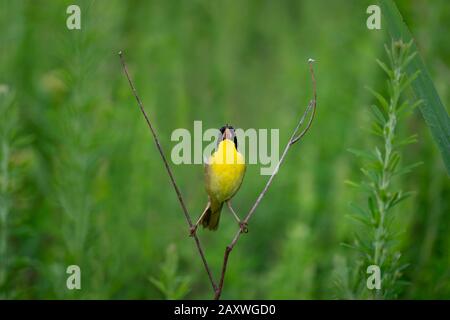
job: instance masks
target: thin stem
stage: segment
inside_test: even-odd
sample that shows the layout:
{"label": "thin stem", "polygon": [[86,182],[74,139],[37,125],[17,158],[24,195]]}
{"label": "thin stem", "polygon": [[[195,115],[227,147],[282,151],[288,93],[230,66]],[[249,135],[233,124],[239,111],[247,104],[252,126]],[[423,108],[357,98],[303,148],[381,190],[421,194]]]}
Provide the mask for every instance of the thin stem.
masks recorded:
{"label": "thin stem", "polygon": [[[378,222],[375,228],[373,243],[372,263],[381,267],[385,267],[388,256],[387,249],[388,251],[387,216],[390,210],[389,197],[391,193],[390,188],[392,182],[393,170],[390,166],[395,152],[395,147],[394,143],[397,126],[397,117],[398,105],[400,100],[402,89],[401,83],[404,76],[402,69],[402,63],[405,52],[400,52],[400,55],[396,55],[395,50],[392,50],[392,57],[388,54],[391,59],[391,67],[392,71],[389,75],[388,84],[388,90],[391,96],[389,100],[389,106],[387,112],[387,119],[383,127],[383,155],[380,159],[381,171],[377,182],[373,192],[376,200],[377,210],[379,214]],[[373,291],[373,298],[382,298],[386,291],[377,290]]]}
{"label": "thin stem", "polygon": [[[176,193],[180,204],[184,213],[185,217],[190,229],[192,229],[193,225],[188,211],[180,191],[176,183],[174,176],[166,158],[163,151],[156,133],[146,112],[128,71],[122,51],[118,53],[120,58],[123,70],[128,80],[130,87],[142,113],[152,134],[154,141],[159,152]],[[217,290],[217,286],[213,278],[211,271],[207,262],[199,239],[195,232],[192,235],[195,241],[198,251],[203,263],[214,291],[215,293]]]}
{"label": "thin stem", "polygon": [[[292,140],[291,144],[295,143],[299,140],[307,133],[311,126],[315,116],[316,108],[316,102],[317,98],[316,89],[316,82],[314,72],[312,65],[314,61],[313,59],[308,59],[310,71],[312,81],[313,89],[313,107],[312,116],[311,116],[307,126],[306,127],[296,138]],[[300,124],[300,126],[303,121],[303,119],[302,119]],[[306,114],[305,112],[304,117]],[[307,107],[310,108],[310,106]]]}
{"label": "thin stem", "polygon": [[[290,148],[306,134],[310,128],[316,111],[316,87],[314,73],[312,66],[314,60],[310,59],[309,60],[310,71],[313,85],[313,97],[298,123],[297,124],[289,140],[275,169],[258,197],[243,221],[246,225],[251,218],[271,185],[273,180],[285,158]],[[230,244],[226,247],[224,255],[221,276],[219,281],[219,285],[214,296],[215,301],[216,300],[220,299],[223,287],[229,256],[240,237],[242,233],[242,228],[236,232],[236,233]],[[305,129],[297,136],[298,131],[302,125],[307,115],[312,108],[312,114]]]}

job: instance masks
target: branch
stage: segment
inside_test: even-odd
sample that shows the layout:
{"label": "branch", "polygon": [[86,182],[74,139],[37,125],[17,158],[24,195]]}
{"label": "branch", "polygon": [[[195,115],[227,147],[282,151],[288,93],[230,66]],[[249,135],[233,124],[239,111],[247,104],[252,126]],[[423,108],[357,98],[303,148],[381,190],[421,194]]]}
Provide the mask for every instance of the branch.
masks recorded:
{"label": "branch", "polygon": [[[294,130],[283,152],[279,162],[266,184],[243,221],[246,225],[253,215],[256,209],[265,195],[287,154],[290,148],[306,134],[310,128],[314,118],[316,110],[316,84],[312,64],[315,60],[309,59],[308,61],[310,70],[313,88],[313,100],[311,100],[309,104]],[[221,275],[218,288],[215,292],[214,300],[218,300],[221,295],[223,287],[224,279],[226,273],[229,256],[240,237],[242,233],[242,228],[235,235],[230,244],[226,247],[224,255]],[[312,108],[312,113],[307,125],[301,133],[297,135],[297,134],[305,119],[307,114],[309,113]]]}
{"label": "branch", "polygon": [[[145,110],[129,74],[122,51],[118,53],[120,58],[123,70],[128,80],[130,87],[150,130],[157,148],[160,154],[172,184],[174,188],[188,224],[191,230],[193,228],[193,224],[182,196],[180,191],[177,185],[172,172],[163,151],[158,138],[156,132],[153,127]],[[217,286],[214,280],[210,269],[207,262],[198,236],[194,232],[193,236],[199,253],[209,278],[211,284],[213,288],[214,292],[217,292]]]}

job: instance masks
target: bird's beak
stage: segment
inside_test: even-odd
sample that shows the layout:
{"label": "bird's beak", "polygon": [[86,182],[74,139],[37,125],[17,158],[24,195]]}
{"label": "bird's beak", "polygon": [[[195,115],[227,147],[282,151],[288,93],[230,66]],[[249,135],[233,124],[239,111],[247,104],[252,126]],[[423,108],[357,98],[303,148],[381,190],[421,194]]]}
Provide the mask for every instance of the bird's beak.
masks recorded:
{"label": "bird's beak", "polygon": [[234,136],[233,132],[228,128],[227,127],[224,131],[222,138],[222,140],[228,139],[229,140],[233,140]]}

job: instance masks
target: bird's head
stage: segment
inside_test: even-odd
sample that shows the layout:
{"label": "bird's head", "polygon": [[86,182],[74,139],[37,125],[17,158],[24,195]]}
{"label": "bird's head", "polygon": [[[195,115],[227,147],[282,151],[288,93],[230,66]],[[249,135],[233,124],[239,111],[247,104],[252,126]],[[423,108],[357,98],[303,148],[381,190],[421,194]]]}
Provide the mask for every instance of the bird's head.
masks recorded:
{"label": "bird's head", "polygon": [[226,139],[233,141],[235,145],[235,146],[237,150],[237,140],[234,128],[231,125],[227,124],[226,125],[220,128],[220,133],[218,141],[218,143]]}

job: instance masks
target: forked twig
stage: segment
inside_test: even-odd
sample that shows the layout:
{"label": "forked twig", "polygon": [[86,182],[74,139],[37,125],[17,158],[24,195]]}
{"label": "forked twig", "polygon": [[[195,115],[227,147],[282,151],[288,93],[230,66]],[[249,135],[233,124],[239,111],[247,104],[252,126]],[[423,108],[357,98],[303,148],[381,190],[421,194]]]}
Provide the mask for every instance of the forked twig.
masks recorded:
{"label": "forked twig", "polygon": [[[266,184],[243,221],[243,223],[248,224],[248,222],[253,215],[256,209],[265,195],[287,154],[290,148],[303,137],[310,128],[315,115],[316,107],[316,86],[313,68],[312,67],[313,59],[308,59],[313,87],[313,100],[311,100],[309,104],[294,130],[287,144],[277,165],[272,174],[269,178]],[[218,300],[220,297],[222,292],[229,256],[240,237],[242,233],[242,229],[238,230],[230,244],[226,247],[223,260],[221,275],[218,287],[215,293],[214,299]],[[305,129],[301,133],[297,135],[298,131],[302,125],[307,115],[312,108],[312,114]]]}
{"label": "forked twig", "polygon": [[[131,89],[136,99],[140,109],[153,136],[154,141],[164,163],[164,164],[176,193],[181,206],[190,229],[192,229],[193,225],[188,211],[180,191],[177,185],[173,174],[168,163],[161,146],[159,140],[148,116],[138,95],[132,80],[129,74],[122,51],[119,51],[119,55],[124,72],[128,80]],[[217,290],[217,286],[214,280],[210,269],[205,257],[204,252],[199,239],[196,233],[192,234],[195,241],[198,251],[200,255],[205,268],[214,291],[215,293]]]}
{"label": "forked twig", "polygon": [[[207,262],[199,239],[196,232],[192,232],[193,226],[190,216],[167,160],[165,156],[155,131],[146,113],[129,74],[122,51],[119,54],[122,66],[129,83],[131,89],[136,99],[140,109],[146,121],[162,159],[176,193],[192,235],[195,241],[197,248],[214,291],[214,299],[219,299],[222,292],[229,256],[244,229],[241,227],[225,250],[220,279],[218,286],[213,278],[211,271]],[[313,98],[299,121],[292,134],[273,173],[269,178],[265,186],[242,222],[246,226],[266,193],[285,158],[290,148],[303,137],[310,128],[315,116],[316,108],[316,83],[312,66],[313,60],[309,59],[309,64],[313,87]],[[307,115],[312,109],[312,113],[307,125],[301,133],[297,134]]]}

